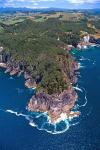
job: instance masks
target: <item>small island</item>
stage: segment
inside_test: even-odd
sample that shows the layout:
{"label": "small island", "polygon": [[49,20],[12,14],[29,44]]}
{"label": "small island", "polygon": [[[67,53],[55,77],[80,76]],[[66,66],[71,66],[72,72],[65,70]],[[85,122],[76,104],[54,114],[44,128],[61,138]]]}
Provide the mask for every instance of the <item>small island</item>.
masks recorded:
{"label": "small island", "polygon": [[[66,117],[64,118],[75,117],[81,114],[79,111],[73,111],[75,103],[78,98],[77,94],[73,87],[74,84],[77,83],[77,72],[79,68],[79,64],[71,54],[71,50],[74,48],[80,49],[86,46],[96,43],[100,42],[100,38],[97,38],[97,31],[99,35],[98,27],[93,27],[95,26],[93,21],[94,17],[91,22],[89,14],[88,14],[86,19],[85,13],[78,13],[80,12],[73,13],[65,12],[67,13],[59,12],[53,12],[50,14],[46,13],[42,14],[37,14],[33,13],[29,15],[25,14],[16,14],[17,18],[24,18],[20,21],[14,19],[14,23],[11,16],[11,23],[3,22],[5,21],[0,22],[0,26],[3,30],[0,30],[0,67],[5,68],[5,73],[9,73],[12,76],[16,75],[18,76],[23,75],[25,79],[25,85],[26,87],[34,89],[34,94],[27,104],[27,110],[33,112],[47,112],[49,119],[51,123],[56,123],[61,118]],[[99,19],[96,20],[99,22]]]}

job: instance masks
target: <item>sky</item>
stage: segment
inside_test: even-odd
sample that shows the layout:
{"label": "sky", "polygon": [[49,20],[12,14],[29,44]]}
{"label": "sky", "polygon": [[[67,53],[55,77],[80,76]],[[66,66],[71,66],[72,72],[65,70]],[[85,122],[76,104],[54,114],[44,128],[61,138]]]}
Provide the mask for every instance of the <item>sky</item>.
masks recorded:
{"label": "sky", "polygon": [[52,7],[57,8],[74,9],[89,9],[96,8],[100,8],[100,0],[0,0],[0,7],[20,7],[35,8],[48,8]]}

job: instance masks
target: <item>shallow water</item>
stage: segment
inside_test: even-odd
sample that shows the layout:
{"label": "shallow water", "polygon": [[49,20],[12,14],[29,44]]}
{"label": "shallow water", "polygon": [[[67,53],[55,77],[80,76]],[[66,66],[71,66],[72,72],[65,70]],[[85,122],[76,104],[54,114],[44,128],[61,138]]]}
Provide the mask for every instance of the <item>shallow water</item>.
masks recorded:
{"label": "shallow water", "polygon": [[[0,150],[100,150],[100,115],[99,117],[100,111],[100,100],[99,102],[100,97],[99,92],[100,94],[100,48],[94,47],[87,50],[75,54],[75,56],[79,61],[81,65],[79,79],[77,85],[75,85],[75,88],[78,93],[79,97],[78,101],[77,101],[74,110],[80,110],[81,114],[79,118],[75,118],[71,121],[66,120],[66,122],[62,122],[56,126],[50,125],[47,123],[48,121],[45,113],[41,115],[41,114],[32,113],[32,114],[28,113],[26,109],[27,104],[34,91],[28,89],[24,87],[24,81],[23,77],[17,78],[19,77],[9,77],[9,75],[5,74],[4,71],[0,70]],[[61,134],[57,134],[53,135],[45,131],[46,129],[53,133],[59,133],[64,132]]]}

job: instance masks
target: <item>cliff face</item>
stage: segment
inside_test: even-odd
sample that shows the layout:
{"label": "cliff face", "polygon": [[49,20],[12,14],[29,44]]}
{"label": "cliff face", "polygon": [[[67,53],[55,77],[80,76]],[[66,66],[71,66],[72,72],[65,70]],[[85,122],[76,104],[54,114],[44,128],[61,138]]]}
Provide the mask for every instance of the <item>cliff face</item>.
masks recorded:
{"label": "cliff face", "polygon": [[[79,115],[79,112],[74,112],[73,114],[71,110],[74,106],[75,102],[76,101],[78,97],[71,84],[72,82],[72,84],[76,83],[77,79],[75,75],[75,72],[78,68],[79,67],[77,61],[76,63],[70,55],[71,54],[64,55],[60,55],[58,58],[59,67],[61,68],[62,77],[63,77],[62,79],[65,85],[61,87],[59,89],[59,80],[56,84],[57,85],[58,83],[58,86],[56,90],[55,87],[53,87],[55,91],[56,91],[56,92],[49,94],[49,88],[46,86],[52,83],[50,83],[46,84],[44,88],[42,88],[42,84],[41,84],[43,76],[40,81],[40,76],[35,76],[37,77],[33,78],[32,73],[27,67],[29,66],[24,62],[16,62],[9,53],[5,53],[5,52],[1,54],[2,58],[2,62],[0,63],[1,67],[7,68],[6,69],[5,73],[10,73],[10,75],[22,75],[20,74],[24,73],[24,78],[26,79],[25,86],[29,88],[37,88],[37,92],[38,91],[31,99],[28,104],[28,109],[29,111],[42,112],[47,112],[50,119],[52,123],[56,122],[57,119],[59,119],[62,113],[65,113],[67,117],[78,115]],[[50,78],[52,79],[51,76]],[[65,87],[66,84],[66,89]],[[52,80],[50,81],[52,82]],[[55,84],[55,82],[53,83]],[[63,87],[63,89],[61,88]]]}
{"label": "cliff face", "polygon": [[66,114],[67,117],[74,117],[75,115],[79,115],[79,112],[74,112],[73,115],[71,110],[74,106],[75,102],[78,97],[76,93],[73,89],[72,86],[69,86],[67,90],[63,91],[62,93],[58,95],[56,94],[52,95],[48,95],[43,92],[41,93],[39,93],[33,96],[30,101],[28,105],[28,109],[29,111],[42,112],[47,112],[49,116],[51,122],[54,123],[60,118],[62,113]]}
{"label": "cliff face", "polygon": [[[78,63],[74,61],[73,56],[72,58],[70,54],[59,55],[57,56],[55,61],[53,65],[53,62],[46,62],[41,65],[42,64],[37,64],[41,62],[39,62],[36,64],[32,64],[31,70],[30,68],[26,61],[20,60],[22,61],[15,60],[11,54],[9,52],[3,51],[4,52],[0,53],[1,63],[5,63],[6,65],[6,71],[4,72],[8,73],[9,71],[10,75],[19,75],[22,73],[24,73],[24,77],[26,80],[26,86],[28,87],[32,87],[32,85],[34,82],[41,91],[45,91],[49,94],[58,93],[60,93],[67,89],[67,88],[70,84],[72,81],[72,83],[76,83],[77,79],[75,76],[75,72],[78,68]],[[34,73],[35,71],[36,73],[36,74]],[[57,67],[56,65],[57,63]],[[53,66],[54,65],[56,66]]]}
{"label": "cliff face", "polygon": [[[59,21],[55,20],[50,21],[50,20],[40,23],[34,23],[33,21],[29,20],[25,20],[25,21],[16,25],[3,25],[3,26],[5,30],[4,31],[0,37],[0,44],[4,47],[2,53],[1,51],[1,55],[0,62],[1,60],[0,66],[6,68],[5,73],[9,73],[11,75],[16,75],[21,76],[19,75],[23,74],[26,81],[25,82],[25,86],[29,88],[33,88],[37,90],[38,92],[31,99],[28,105],[28,110],[31,111],[38,111],[42,112],[47,111],[49,116],[50,116],[52,121],[60,117],[61,113],[65,112],[68,116],[70,114],[71,110],[72,109],[77,98],[77,95],[73,89],[71,85],[75,83],[76,83],[77,79],[75,75],[75,72],[78,68],[78,64],[70,54],[65,43],[61,40],[56,38],[58,34],[63,35],[64,32],[62,28],[60,28],[60,34],[58,29],[52,34],[50,34],[56,27],[61,25]],[[57,26],[54,26],[56,22]],[[52,27],[51,25],[52,22]],[[73,37],[72,40],[73,42]]]}

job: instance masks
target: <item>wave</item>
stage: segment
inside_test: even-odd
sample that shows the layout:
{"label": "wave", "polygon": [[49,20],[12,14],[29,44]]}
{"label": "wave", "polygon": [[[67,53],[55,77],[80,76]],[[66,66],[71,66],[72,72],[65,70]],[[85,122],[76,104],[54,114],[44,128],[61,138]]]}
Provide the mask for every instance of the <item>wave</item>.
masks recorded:
{"label": "wave", "polygon": [[[39,130],[43,130],[51,134],[60,134],[65,132],[74,124],[71,124],[71,120],[74,118],[70,117],[72,118],[68,118],[66,117],[65,119],[64,115],[61,116],[62,118],[63,119],[59,120],[59,122],[55,124],[51,124],[49,121],[49,119],[47,115],[47,113],[43,113],[38,115],[34,118],[33,116],[28,114],[27,116],[27,114],[23,114],[16,111],[14,111],[10,109],[5,110],[5,111],[1,109],[0,110],[1,110],[7,113],[10,113],[15,115],[19,117],[20,116],[24,117],[25,119],[29,121],[29,125],[32,127],[34,127],[38,129]],[[48,120],[42,123],[41,126],[40,128],[39,125],[33,120],[40,118],[38,117],[45,116],[43,115],[47,116]],[[63,124],[66,126],[62,129],[60,130],[57,129],[59,125],[60,126],[61,120],[62,122],[63,120]],[[51,126],[53,127],[53,130],[49,130],[50,125]],[[47,128],[44,126],[47,125]],[[75,123],[76,125],[78,124],[76,123]]]}
{"label": "wave", "polygon": [[44,115],[47,116],[47,112],[43,112],[45,113],[40,113],[40,114],[35,117],[38,118]]}
{"label": "wave", "polygon": [[64,120],[66,121],[62,121],[64,122],[66,127],[62,130],[61,131],[57,131],[57,126],[60,124],[54,124],[53,127],[54,125],[54,129],[55,130],[51,131],[47,129],[43,128],[44,125],[47,124],[49,125],[51,123],[47,123],[47,122],[43,124],[43,125],[41,129],[37,128],[39,130],[43,130],[49,133],[54,135],[59,134],[61,134],[65,132],[69,129],[71,125],[70,125],[68,120]]}
{"label": "wave", "polygon": [[83,90],[77,86],[72,88],[74,88],[74,89],[78,91],[83,92]]}
{"label": "wave", "polygon": [[87,97],[87,93],[85,89],[86,88],[83,88],[85,92],[85,102],[82,106],[81,104],[81,107],[85,107],[87,105],[88,101]]}
{"label": "wave", "polygon": [[78,125],[80,122],[75,122],[77,123],[73,123],[72,126]]}
{"label": "wave", "polygon": [[7,110],[4,112],[12,113],[10,114],[15,114],[17,116],[21,116],[26,117],[27,115],[20,113],[17,112],[12,110]]}
{"label": "wave", "polygon": [[82,68],[87,68],[85,66],[81,65],[80,66],[80,70]]}
{"label": "wave", "polygon": [[88,99],[87,101],[87,96],[85,94],[85,100],[86,100],[84,104],[82,105],[81,106],[81,107],[85,107],[87,105]]}
{"label": "wave", "polygon": [[29,124],[30,126],[35,127],[36,127],[36,124],[32,121],[30,121]]}
{"label": "wave", "polygon": [[79,60],[79,61],[83,61],[87,59],[83,57],[82,56]]}
{"label": "wave", "polygon": [[87,97],[87,93],[85,89],[85,88],[82,87],[82,89],[83,89],[85,93],[84,92],[84,97],[85,101],[84,104],[80,105],[77,106],[79,107],[85,107],[87,105],[88,101]]}
{"label": "wave", "polygon": [[82,56],[79,60],[80,61],[91,61],[91,60]]}
{"label": "wave", "polygon": [[79,69],[84,68],[86,67],[81,64],[83,63],[79,63]]}
{"label": "wave", "polygon": [[[82,56],[79,60],[80,61],[85,61],[91,63],[90,66],[91,64],[95,65],[96,63],[96,61],[94,60],[89,59]],[[80,68],[84,68],[86,67],[81,64],[83,63],[78,63],[80,64]]]}

